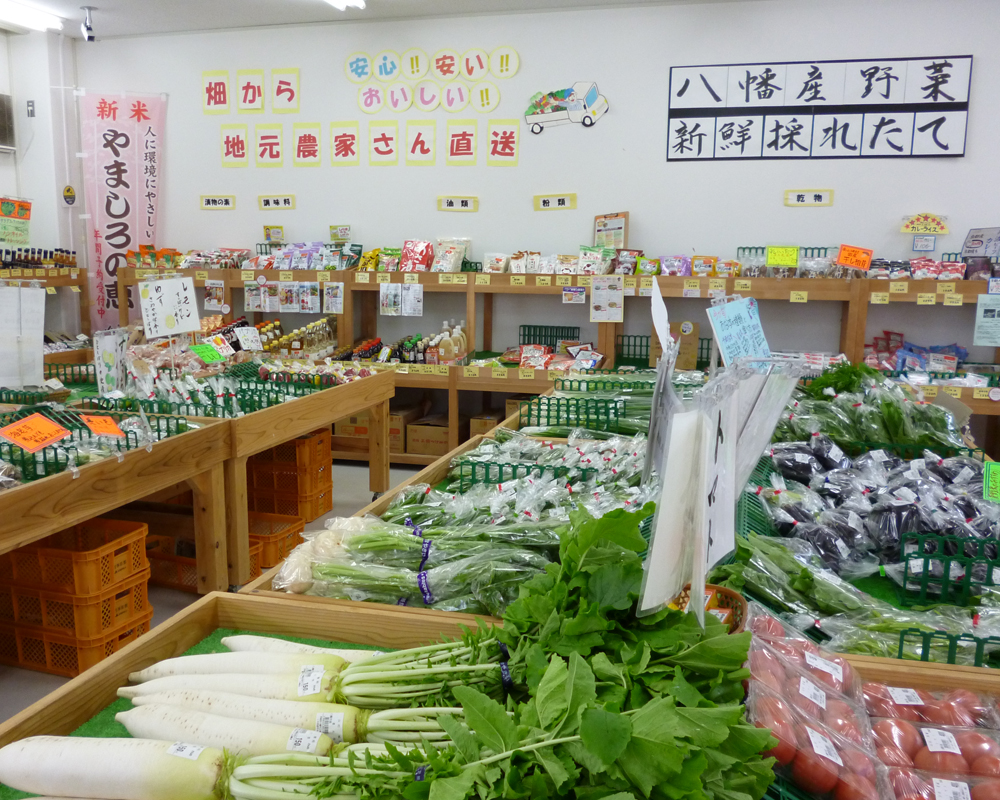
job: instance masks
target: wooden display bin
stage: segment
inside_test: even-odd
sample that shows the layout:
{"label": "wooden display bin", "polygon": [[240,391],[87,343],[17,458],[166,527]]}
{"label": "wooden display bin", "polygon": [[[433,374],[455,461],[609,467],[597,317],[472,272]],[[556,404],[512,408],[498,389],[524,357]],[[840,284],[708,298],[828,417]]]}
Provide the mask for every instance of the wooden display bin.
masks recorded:
{"label": "wooden display bin", "polygon": [[140,638],[0,725],[0,746],[32,735],[67,735],[115,700],[117,688],[128,683],[128,674],[162,660],[180,655],[219,628],[232,628],[263,634],[279,634],[401,649],[433,643],[445,636],[459,637],[462,626],[476,628],[476,618],[464,614],[405,608],[379,604],[297,597],[292,600],[248,596],[215,592],[207,595]]}

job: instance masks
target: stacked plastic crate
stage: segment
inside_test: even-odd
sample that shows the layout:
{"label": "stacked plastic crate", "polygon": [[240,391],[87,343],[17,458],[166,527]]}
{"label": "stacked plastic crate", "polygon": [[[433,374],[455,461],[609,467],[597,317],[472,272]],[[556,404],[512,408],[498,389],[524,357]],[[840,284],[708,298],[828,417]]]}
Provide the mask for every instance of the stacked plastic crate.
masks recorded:
{"label": "stacked plastic crate", "polygon": [[0,556],[0,662],[72,678],[150,630],[153,611],[148,601],[147,587],[150,572],[145,550],[147,524],[98,518],[59,532],[39,541]]}
{"label": "stacked plastic crate", "polygon": [[302,518],[306,522],[310,522],[332,510],[332,464],[331,429],[325,428],[282,444],[251,457],[247,466],[249,507],[251,511]]}

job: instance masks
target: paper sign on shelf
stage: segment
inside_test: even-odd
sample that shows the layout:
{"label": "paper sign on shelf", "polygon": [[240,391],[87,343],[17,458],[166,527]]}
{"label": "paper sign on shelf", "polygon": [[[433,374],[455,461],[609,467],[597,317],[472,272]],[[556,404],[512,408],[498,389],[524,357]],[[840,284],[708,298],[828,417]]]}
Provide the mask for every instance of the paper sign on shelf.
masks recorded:
{"label": "paper sign on shelf", "polygon": [[210,344],[200,344],[196,345],[191,345],[189,349],[199,357],[203,363],[207,365],[213,363],[221,362],[226,359]]}
{"label": "paper sign on shelf", "polygon": [[712,306],[708,309],[708,314],[723,361],[728,367],[740,358],[754,358],[767,359],[772,356],[760,322],[759,307],[756,300],[752,298],[744,298],[740,300]]}
{"label": "paper sign on shelf", "polygon": [[140,304],[146,336],[148,340],[190,332],[197,332],[201,330],[194,290],[193,281],[190,277],[166,279],[139,284]]}
{"label": "paper sign on shelf", "polygon": [[1000,503],[1000,462],[985,462],[984,467],[983,490],[983,497],[987,500],[994,502]]}
{"label": "paper sign on shelf", "polygon": [[847,267],[865,271],[869,269],[873,255],[873,250],[842,244],[835,263]]}
{"label": "paper sign on shelf", "polygon": [[113,391],[124,389],[126,380],[126,368],[124,359],[128,338],[128,331],[124,329],[116,329],[107,331],[95,332],[93,337],[94,351],[94,359],[98,394],[104,396]]}
{"label": "paper sign on shelf", "polygon": [[216,335],[207,340],[207,343],[212,345],[213,347],[221,356],[226,357],[234,355],[235,351],[233,347],[229,343],[222,335]]}
{"label": "paper sign on shelf", "polygon": [[0,429],[0,436],[28,453],[34,453],[69,436],[70,431],[39,413],[35,413]]}
{"label": "paper sign on shelf", "polygon": [[254,352],[263,350],[258,330],[253,327],[241,327],[234,330],[241,347],[245,351]]}
{"label": "paper sign on shelf", "polygon": [[81,421],[95,434],[123,438],[125,435],[113,418],[108,416],[88,415],[81,415]]}
{"label": "paper sign on shelf", "polygon": [[797,267],[799,254],[799,246],[768,246],[766,249],[766,266],[791,267]]}

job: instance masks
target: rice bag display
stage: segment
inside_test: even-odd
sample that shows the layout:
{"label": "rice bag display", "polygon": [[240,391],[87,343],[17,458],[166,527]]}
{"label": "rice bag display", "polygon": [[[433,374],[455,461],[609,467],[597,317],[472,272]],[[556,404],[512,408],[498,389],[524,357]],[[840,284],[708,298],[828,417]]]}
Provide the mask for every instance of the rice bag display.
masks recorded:
{"label": "rice bag display", "polygon": [[500,253],[485,253],[483,259],[483,273],[504,273],[508,271],[510,260],[510,256]]}
{"label": "rice bag display", "polygon": [[400,271],[429,271],[435,257],[435,251],[433,246],[430,242],[417,240],[405,240],[402,250],[399,265]]}

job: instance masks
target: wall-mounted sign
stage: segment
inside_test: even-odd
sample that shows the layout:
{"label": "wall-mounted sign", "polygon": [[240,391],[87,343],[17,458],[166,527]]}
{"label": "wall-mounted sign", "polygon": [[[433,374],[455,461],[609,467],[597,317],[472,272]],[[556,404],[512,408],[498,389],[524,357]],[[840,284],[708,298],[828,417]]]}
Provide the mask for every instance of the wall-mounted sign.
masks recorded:
{"label": "wall-mounted sign", "polygon": [[901,232],[915,234],[947,234],[950,232],[944,218],[935,214],[925,213],[921,213],[913,216],[908,219],[901,228]]}
{"label": "wall-mounted sign", "polygon": [[474,212],[478,211],[479,205],[479,198],[470,196],[439,196],[437,199],[437,207],[439,211],[460,212]]}
{"label": "wall-mounted sign", "polygon": [[235,209],[235,196],[208,196],[202,195],[200,198],[200,206],[201,210],[231,210]]}
{"label": "wall-mounted sign", "polygon": [[258,210],[294,210],[296,207],[295,195],[262,195],[258,196]]}
{"label": "wall-mounted sign", "polygon": [[670,74],[667,161],[781,158],[917,157],[964,155],[972,55],[928,58],[900,58],[789,62],[671,67]]}
{"label": "wall-mounted sign", "polygon": [[824,207],[833,205],[834,193],[833,189],[792,189],[784,191],[784,205],[788,207]]}
{"label": "wall-mounted sign", "polygon": [[577,196],[574,192],[569,194],[537,195],[533,196],[533,206],[535,211],[550,210],[565,210],[576,209],[577,205]]}

